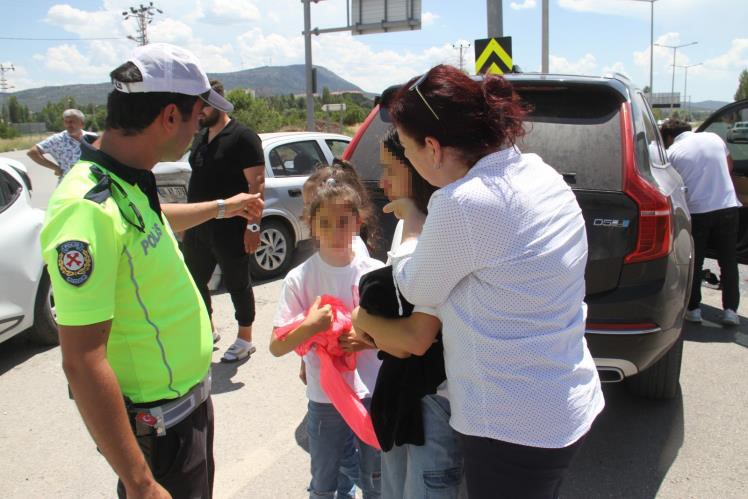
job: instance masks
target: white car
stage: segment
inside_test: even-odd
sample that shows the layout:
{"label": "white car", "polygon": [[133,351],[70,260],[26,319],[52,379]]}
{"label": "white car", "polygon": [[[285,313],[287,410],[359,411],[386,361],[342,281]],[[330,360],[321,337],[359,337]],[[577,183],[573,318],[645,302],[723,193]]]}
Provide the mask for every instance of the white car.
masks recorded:
{"label": "white car", "polygon": [[[352,138],[344,135],[318,132],[280,132],[259,134],[262,141],[265,161],[265,205],[261,226],[260,246],[250,260],[251,275],[258,280],[269,279],[284,273],[292,262],[293,251],[299,242],[309,238],[309,231],[302,219],[303,204],[301,188],[316,163],[330,164],[335,157],[341,157]],[[154,169],[161,202],[186,202],[191,169],[186,155],[178,162],[166,162],[157,164]]]}
{"label": "white car", "polygon": [[8,158],[0,158],[0,245],[0,278],[2,282],[0,289],[0,343],[30,328],[34,339],[40,343],[48,345],[58,344],[58,332],[55,320],[54,302],[49,279],[41,253],[39,236],[43,223],[44,211],[31,206],[31,182],[26,169],[22,163]]}

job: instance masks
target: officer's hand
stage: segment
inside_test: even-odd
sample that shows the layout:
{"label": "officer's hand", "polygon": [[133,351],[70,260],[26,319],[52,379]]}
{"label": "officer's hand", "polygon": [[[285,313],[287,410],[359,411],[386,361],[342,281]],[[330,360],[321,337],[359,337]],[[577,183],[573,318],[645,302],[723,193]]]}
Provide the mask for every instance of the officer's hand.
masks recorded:
{"label": "officer's hand", "polygon": [[264,203],[259,194],[240,193],[225,200],[225,218],[240,216],[248,220],[256,220],[261,218]]}
{"label": "officer's hand", "polygon": [[244,247],[246,253],[250,254],[255,252],[259,246],[260,240],[260,232],[253,232],[249,230],[245,230],[244,239]]}
{"label": "officer's hand", "polygon": [[318,296],[311,308],[304,322],[305,325],[311,328],[316,332],[326,331],[331,326],[333,318],[332,309],[330,305],[328,304],[320,306],[321,297]]}
{"label": "officer's hand", "polygon": [[172,497],[169,492],[154,480],[146,485],[136,488],[126,488],[126,495],[128,498],[143,499],[171,499]]}

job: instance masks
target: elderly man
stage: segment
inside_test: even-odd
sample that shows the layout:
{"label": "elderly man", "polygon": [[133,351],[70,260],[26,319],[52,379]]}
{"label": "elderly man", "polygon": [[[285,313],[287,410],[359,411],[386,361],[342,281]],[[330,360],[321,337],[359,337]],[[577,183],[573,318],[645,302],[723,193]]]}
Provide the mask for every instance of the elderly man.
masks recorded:
{"label": "elderly man", "polygon": [[[78,160],[81,154],[80,141],[85,137],[96,138],[95,134],[83,130],[85,116],[79,109],[68,109],[63,112],[63,118],[65,130],[51,136],[35,145],[28,151],[27,155],[38,164],[50,169],[59,177],[63,177]],[[50,155],[56,162],[46,159],[45,154]]]}

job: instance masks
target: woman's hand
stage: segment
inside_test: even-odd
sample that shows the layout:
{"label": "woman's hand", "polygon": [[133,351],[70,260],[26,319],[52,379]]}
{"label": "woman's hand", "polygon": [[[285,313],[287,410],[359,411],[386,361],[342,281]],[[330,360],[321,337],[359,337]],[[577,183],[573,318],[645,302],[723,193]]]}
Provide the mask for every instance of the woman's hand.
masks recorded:
{"label": "woman's hand", "polygon": [[358,330],[352,327],[349,332],[339,337],[339,342],[342,349],[346,352],[356,352],[368,349],[375,349],[376,347],[372,338],[368,334],[363,331]]}
{"label": "woman's hand", "polygon": [[385,205],[382,210],[386,213],[393,213],[399,219],[404,220],[403,229],[403,241],[412,237],[417,237],[421,232],[426,218],[425,214],[418,209],[411,198],[400,198]]}
{"label": "woman's hand", "polygon": [[408,197],[403,197],[390,202],[383,207],[383,212],[388,213],[392,213],[399,219],[405,220],[409,218],[418,217],[425,218],[417,207],[412,199]]}
{"label": "woman's hand", "polygon": [[331,305],[328,304],[320,306],[321,297],[318,296],[316,299],[303,323],[305,325],[316,332],[325,331],[331,327],[333,319],[333,315]]}

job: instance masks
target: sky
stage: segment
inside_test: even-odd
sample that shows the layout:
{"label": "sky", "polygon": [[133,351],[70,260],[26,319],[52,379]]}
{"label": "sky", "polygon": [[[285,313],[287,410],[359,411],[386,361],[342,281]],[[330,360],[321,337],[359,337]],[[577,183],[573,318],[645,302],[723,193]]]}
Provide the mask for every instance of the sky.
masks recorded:
{"label": "sky", "polygon": [[[13,64],[17,71],[5,74],[14,91],[43,86],[107,81],[109,72],[125,60],[135,43],[126,37],[135,34],[135,21],[123,19],[122,9],[135,4],[135,0],[77,0],[65,2],[40,0],[0,0],[4,21],[0,27],[0,64]],[[226,72],[268,65],[304,64],[303,5],[299,0],[153,0],[164,13],[156,15],[148,30],[150,41],[175,43],[194,52],[207,72]],[[474,71],[474,40],[487,37],[486,0],[422,0],[422,30],[354,36],[347,32],[313,36],[313,63],[329,69],[367,91],[377,93],[393,83],[401,83],[439,63],[460,65],[459,46],[471,45],[464,51],[464,66]],[[614,72],[623,73],[641,87],[649,84],[650,4],[642,0],[550,0],[550,70],[559,73],[599,75]],[[676,66],[702,64],[688,68],[687,92],[691,101],[715,100],[732,101],[741,71],[748,68],[748,0],[657,0],[654,6],[654,42],[664,45],[697,44],[677,49]],[[540,71],[541,59],[541,0],[503,0],[503,33],[512,37],[513,61],[525,71]],[[322,0],[311,5],[312,27],[327,28],[346,26],[346,0]],[[673,49],[654,47],[654,92],[670,92],[672,84]],[[675,91],[684,92],[685,70],[676,67]],[[7,38],[31,38],[35,40],[19,40]]]}

